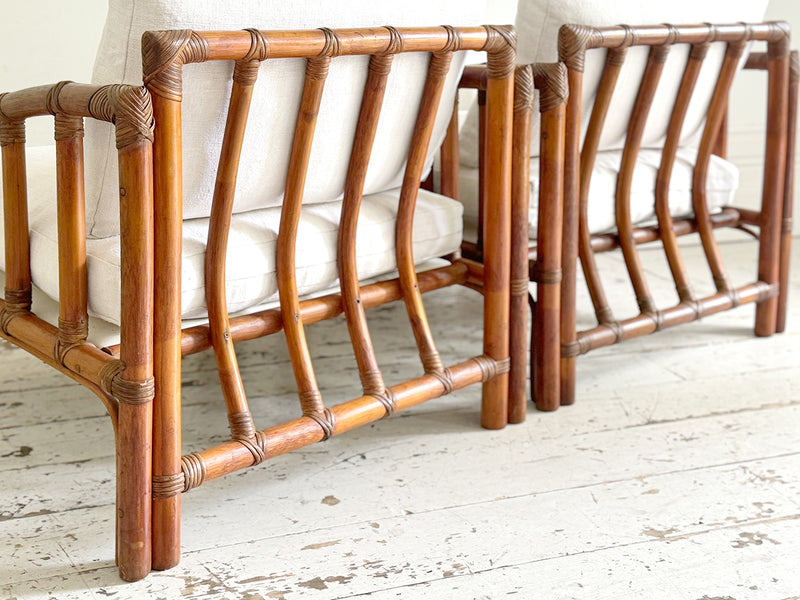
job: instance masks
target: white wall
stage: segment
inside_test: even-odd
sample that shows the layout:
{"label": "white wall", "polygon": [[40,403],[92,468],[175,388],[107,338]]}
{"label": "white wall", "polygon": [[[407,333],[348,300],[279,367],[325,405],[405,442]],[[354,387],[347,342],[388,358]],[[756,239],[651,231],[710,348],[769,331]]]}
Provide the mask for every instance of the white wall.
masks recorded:
{"label": "white wall", "polygon": [[[24,2],[1,0],[5,4],[0,25],[0,92],[69,79],[81,82],[89,80],[96,50],[105,18],[106,0],[39,0]],[[741,167],[741,185],[739,200],[754,207],[760,192],[764,118],[766,110],[764,95],[765,79],[762,73],[744,73],[736,81],[732,95],[730,127],[730,158]],[[800,39],[800,3],[795,0],[772,0],[767,13],[767,19],[783,19],[789,21],[796,33],[796,39]],[[486,22],[512,23],[515,12],[516,0],[489,0]],[[33,145],[52,144],[52,120],[43,118],[32,120],[28,130],[29,143]]]}
{"label": "white wall", "polygon": [[[766,116],[766,75],[762,72],[744,72],[737,77],[731,95],[729,131],[729,158],[740,168],[740,187],[737,193],[737,204],[756,208],[760,199],[763,171],[763,157],[765,137],[764,127]],[[771,0],[766,15],[766,20],[784,20],[790,23],[794,34],[793,47],[800,48],[800,3],[795,0]],[[799,161],[795,161],[795,183],[800,179]],[[794,233],[800,234],[799,219],[795,218]]]}
{"label": "white wall", "polygon": [[[87,83],[90,79],[95,55],[105,21],[107,0],[0,0],[2,15],[0,19],[0,93],[66,80]],[[30,119],[26,136],[30,145],[45,145],[53,143],[52,118]]]}

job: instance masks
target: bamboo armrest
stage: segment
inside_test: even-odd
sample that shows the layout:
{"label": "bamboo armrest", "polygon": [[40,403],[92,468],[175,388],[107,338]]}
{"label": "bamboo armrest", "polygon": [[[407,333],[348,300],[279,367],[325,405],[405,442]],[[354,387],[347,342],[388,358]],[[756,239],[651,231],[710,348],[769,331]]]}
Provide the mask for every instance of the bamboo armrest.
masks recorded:
{"label": "bamboo armrest", "polygon": [[[152,261],[148,257],[152,250],[152,161],[150,145],[153,133],[153,120],[149,94],[144,88],[126,85],[87,85],[67,81],[0,94],[0,146],[2,150],[3,186],[2,194],[5,219],[6,275],[4,299],[0,305],[0,335],[27,350],[86,385],[102,398],[113,418],[117,407],[110,399],[114,387],[122,389],[129,382],[149,381],[149,320],[138,318],[138,311],[151,305]],[[123,270],[130,269],[132,284],[123,277],[122,294],[123,364],[115,371],[106,368],[111,359],[86,342],[88,334],[88,299],[84,189],[83,117],[115,123],[117,147],[119,151]],[[32,288],[25,141],[25,122],[28,117],[54,115],[54,135],[56,143],[58,226],[59,302],[58,326],[54,327],[31,312]]]}

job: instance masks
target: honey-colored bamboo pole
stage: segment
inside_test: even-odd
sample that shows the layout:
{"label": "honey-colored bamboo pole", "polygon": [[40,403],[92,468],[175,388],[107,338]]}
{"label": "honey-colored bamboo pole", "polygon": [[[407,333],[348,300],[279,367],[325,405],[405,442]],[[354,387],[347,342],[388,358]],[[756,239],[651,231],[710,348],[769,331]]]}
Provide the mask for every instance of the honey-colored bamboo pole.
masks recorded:
{"label": "honey-colored bamboo pole", "polygon": [[[528,368],[528,291],[529,273],[528,264],[530,185],[530,135],[532,107],[534,92],[534,77],[530,65],[517,68],[515,73],[512,151],[511,214],[511,271],[510,280],[511,294],[509,344],[510,359],[508,408],[507,423],[521,423],[525,421],[527,404],[526,375]],[[543,381],[535,371],[535,342],[542,337],[534,325],[531,336],[530,359],[531,394],[537,405],[542,401],[536,395],[533,386]],[[549,203],[552,199],[543,192],[542,196]]]}
{"label": "honey-colored bamboo pole", "polygon": [[59,331],[58,358],[73,345],[85,340],[88,333],[88,289],[85,239],[86,241],[83,154],[83,118],[56,113],[55,125],[57,179],[57,209],[59,265]]}
{"label": "honey-colored bamboo pole", "polygon": [[121,578],[136,581],[150,572],[152,557],[152,529],[151,520],[152,496],[153,399],[155,391],[153,375],[153,184],[151,175],[152,153],[150,140],[134,142],[119,149],[120,186],[122,311],[121,316],[121,360],[125,368],[112,380],[112,392],[119,404],[119,420],[117,441],[118,489],[118,559]]}
{"label": "honey-colored bamboo pole", "polygon": [[591,180],[601,135],[616,84],[627,53],[627,47],[613,48],[608,51],[601,76],[597,94],[592,110],[583,146],[580,152],[580,173],[578,235],[578,254],[598,323],[613,323],[615,319],[607,299],[591,245],[592,235],[589,228],[588,203]]}
{"label": "honey-colored bamboo pole", "polygon": [[445,392],[449,391],[448,373],[444,369],[441,359],[435,346],[419,291],[413,252],[413,224],[417,195],[435,118],[446,76],[452,57],[452,52],[432,54],[414,130],[399,200],[396,227],[396,253],[397,267],[404,300],[424,371],[428,374],[437,374],[441,379]]}
{"label": "honey-colored bamboo pole", "polygon": [[0,324],[3,331],[7,331],[9,321],[20,312],[30,309],[31,299],[30,241],[28,223],[25,142],[25,123],[23,119],[13,119],[8,115],[6,106],[13,97],[7,94],[0,95],[0,147],[2,151],[5,264],[5,279],[4,308]]}
{"label": "honey-colored bamboo pole", "polygon": [[790,57],[790,75],[788,92],[787,137],[787,143],[781,240],[780,263],[780,294],[778,300],[776,327],[778,333],[785,331],[788,300],[792,234],[792,230],[795,151],[797,123],[798,85],[800,78],[800,59],[797,51],[792,51]]}
{"label": "honey-colored bamboo pole", "polygon": [[441,147],[441,157],[442,167],[441,171],[440,192],[443,195],[455,199],[460,199],[459,162],[458,111],[458,95],[456,95],[453,108],[453,112],[449,122],[445,139]]}
{"label": "honey-colored bamboo pole", "polygon": [[[182,457],[187,491],[215,478],[246,468],[252,464],[250,453],[242,446],[234,442],[227,442],[215,447]],[[324,436],[316,421],[309,417],[305,416],[260,432],[266,441],[266,453],[272,458],[323,440]],[[386,412],[382,402],[371,396],[363,396],[331,407],[336,436],[340,434],[382,418]],[[402,411],[442,395],[442,386],[435,376],[428,374],[391,387],[391,391],[397,399],[397,410]],[[496,377],[497,363],[484,356],[478,356],[449,367],[453,375],[453,384],[455,390]]]}
{"label": "honey-colored bamboo pole", "polygon": [[539,410],[555,410],[560,404],[560,360],[561,354],[560,331],[561,307],[561,268],[563,201],[565,120],[567,96],[566,70],[563,65],[534,65],[534,81],[540,92],[539,109],[541,114],[540,157],[540,191],[537,236],[537,255],[533,268],[537,286],[537,298],[531,344],[537,349],[533,354],[532,394]]}
{"label": "honey-colored bamboo pole", "polygon": [[[787,136],[790,66],[789,36],[787,31],[784,38],[768,43],[768,91],[765,160],[762,196],[758,269],[758,280],[771,284],[780,284],[780,262],[781,232],[784,202],[784,185],[786,180]],[[768,297],[758,303],[756,309],[755,334],[759,336],[769,336],[775,332],[778,314],[778,297]]]}
{"label": "honey-colored bamboo pole", "polygon": [[673,219],[669,207],[669,189],[675,160],[680,141],[681,131],[692,95],[709,46],[708,42],[692,46],[679,88],[669,123],[660,166],[657,173],[655,191],[655,207],[661,238],[680,302],[692,304],[696,298],[679,247]]}
{"label": "honey-colored bamboo pole", "polygon": [[379,399],[385,406],[387,416],[394,412],[394,398],[389,395],[380,370],[369,333],[358,280],[356,246],[358,218],[368,166],[393,57],[392,53],[371,57],[346,180],[338,237],[337,260],[340,282],[342,303],[350,337],[359,371],[363,393]]}
{"label": "honey-colored bamboo pole", "polygon": [[[21,312],[8,322],[7,331],[0,330],[0,336],[58,370],[97,395],[105,406],[111,418],[113,426],[116,432],[117,414],[117,404],[101,384],[103,372],[107,370],[107,366],[118,362],[116,359],[90,344],[77,345],[64,355],[63,363],[57,360],[55,351],[58,341],[58,329],[30,312]],[[0,300],[0,312],[5,309],[5,301]]]}
{"label": "honey-colored bamboo pole", "polygon": [[483,251],[484,224],[485,214],[485,203],[487,195],[486,164],[486,121],[487,117],[486,100],[486,91],[484,86],[484,89],[479,89],[477,94],[478,116],[478,145],[479,151],[478,164],[479,174],[478,207],[477,236],[476,244],[477,244],[478,257],[483,257]]}
{"label": "honey-colored bamboo pole", "polygon": [[[255,313],[231,318],[230,323],[231,336],[234,342],[250,340],[280,331],[283,327],[283,321],[279,309],[269,309]],[[423,293],[456,284],[464,284],[468,281],[470,274],[466,261],[460,260],[453,264],[418,274],[419,288]],[[339,316],[344,311],[340,294],[332,294],[327,296],[301,301],[301,317],[305,325]],[[363,286],[360,291],[361,305],[366,309],[401,299],[403,294],[396,279]],[[210,348],[208,325],[199,325],[183,330],[183,355],[187,356]],[[118,346],[108,348],[109,353],[114,354],[118,353]]]}
{"label": "honey-colored bamboo pole", "polygon": [[630,202],[632,180],[649,111],[670,49],[669,45],[651,46],[643,76],[630,119],[617,179],[615,202],[616,219],[621,249],[638,304],[641,313],[651,315],[656,321],[658,327],[658,312],[648,286],[636,245],[633,241],[633,227]]}
{"label": "honey-colored bamboo pole", "polygon": [[228,238],[234,204],[235,190],[241,152],[253,89],[257,76],[260,62],[256,60],[242,61],[235,63],[228,113],[222,144],[211,212],[205,257],[205,291],[211,341],[215,354],[220,381],[227,410],[232,439],[252,439],[255,434],[255,428],[247,402],[244,388],[238,366],[233,342],[231,338],[226,293],[226,266]]}
{"label": "honey-colored bamboo pole", "polygon": [[567,68],[569,95],[566,111],[563,204],[561,311],[561,329],[560,334],[562,349],[560,380],[561,388],[561,405],[574,404],[575,394],[576,358],[578,354],[576,318],[576,296],[577,266],[579,251],[579,200],[581,187],[580,172],[581,106],[583,75],[588,29],[581,26],[562,26],[559,32],[559,59]]}
{"label": "honey-colored bamboo pole", "polygon": [[[712,228],[731,228],[747,224],[758,224],[758,219],[748,223],[746,216],[750,211],[737,208],[725,207],[718,212],[710,215],[710,223]],[[610,251],[619,248],[619,238],[614,232],[604,234],[593,234],[591,244],[594,253]],[[662,236],[658,225],[647,226],[638,227],[633,230],[633,239],[638,245],[660,240]],[[698,227],[692,218],[682,218],[672,221],[672,230],[677,237],[697,233]]]}
{"label": "honey-colored bamboo pole", "polygon": [[305,182],[316,121],[330,62],[330,56],[321,56],[307,60],[305,80],[290,157],[277,244],[277,276],[282,317],[286,339],[297,385],[303,415],[318,420],[320,427],[329,434],[332,428],[325,410],[315,377],[302,321],[297,288],[295,265],[297,231],[300,218]]}
{"label": "honey-colored bamboo pole", "polygon": [[[620,331],[605,325],[599,325],[591,329],[579,332],[577,345],[579,354],[584,354],[592,350],[618,343],[622,340],[626,340],[652,333],[656,330],[656,323],[647,315],[641,315],[620,321],[617,325]],[[729,293],[725,292],[698,299],[698,309],[683,303],[661,310],[661,328],[666,329],[698,320],[698,313],[707,316],[728,310],[737,306]],[[736,288],[735,292],[741,304],[755,303],[777,295],[778,290],[777,285],[769,285],[763,282],[756,282]]]}
{"label": "honey-colored bamboo pole", "polygon": [[181,506],[180,487],[176,492],[174,483],[183,477],[181,469],[181,294],[182,213],[181,105],[180,99],[155,94],[152,99],[156,126],[153,153],[154,175],[155,255],[154,322],[154,375],[156,383],[153,420],[153,480],[159,484],[153,495],[153,569],[164,570],[177,565],[180,559],[180,512]]}
{"label": "honey-colored bamboo pole", "polygon": [[[488,59],[486,138],[486,191],[484,221],[483,285],[484,293],[484,355],[505,365],[509,359],[510,294],[510,250],[511,228],[510,218],[511,202],[510,195],[512,155],[511,148],[513,121],[513,91],[516,36],[511,28],[489,26],[486,32],[490,34],[487,41]],[[508,374],[502,372],[484,383],[482,393],[481,425],[488,429],[498,429],[507,425]]]}
{"label": "honey-colored bamboo pole", "polygon": [[698,226],[698,231],[717,291],[725,293],[733,293],[732,285],[723,266],[719,248],[713,235],[713,230],[710,224],[709,210],[706,198],[706,179],[710,158],[727,105],[730,87],[746,42],[740,40],[729,43],[709,107],[706,121],[697,155],[697,159],[693,173],[692,188],[693,209]]}

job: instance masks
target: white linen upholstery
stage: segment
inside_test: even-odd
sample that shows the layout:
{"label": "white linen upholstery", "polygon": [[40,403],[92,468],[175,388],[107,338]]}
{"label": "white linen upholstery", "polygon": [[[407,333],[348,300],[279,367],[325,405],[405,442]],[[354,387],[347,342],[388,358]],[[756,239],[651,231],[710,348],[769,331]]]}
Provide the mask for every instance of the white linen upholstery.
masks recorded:
{"label": "white linen upholstery", "polygon": [[[592,178],[588,203],[588,224],[591,233],[601,233],[615,229],[615,197],[616,183],[622,152],[617,149],[598,153]],[[631,199],[631,213],[634,224],[652,222],[655,218],[654,198],[656,175],[661,159],[661,151],[644,149],[640,151],[632,180]],[[693,167],[697,151],[687,148],[678,149],[671,179],[669,197],[670,211],[673,217],[684,217],[693,215],[691,196]],[[732,163],[712,154],[707,177],[707,204],[712,213],[731,204],[738,185],[738,170]],[[475,228],[478,199],[478,168],[461,167],[461,197],[467,215],[465,227]],[[539,190],[539,158],[532,158],[530,162],[530,188],[529,237],[535,240],[537,233]]]}
{"label": "white linen upholstery", "polygon": [[[329,0],[228,0],[223,4],[209,1],[176,2],[172,0],[110,0],[107,21],[94,68],[93,83],[142,83],[140,41],[143,31],[173,29],[217,30],[262,29],[294,29],[383,26],[474,25],[481,24],[486,0],[407,0],[403,2],[350,0],[333,2]],[[240,164],[234,213],[280,205],[282,198],[289,153],[302,86],[305,61],[300,59],[265,60],[255,90]],[[183,121],[184,217],[190,219],[209,216],[227,106],[233,62],[216,61],[184,67]],[[341,57],[333,60],[320,110],[305,189],[307,203],[329,202],[341,196],[366,74],[367,57]],[[377,133],[364,193],[368,194],[399,187],[429,58],[426,54],[415,53],[396,57],[387,86],[383,115]],[[119,234],[116,164],[113,133],[107,124],[88,122],[87,127],[87,232],[96,239]],[[446,83],[441,107],[430,146],[437,149],[443,139],[464,56],[459,52]]]}
{"label": "white linen upholstery", "polygon": [[[516,21],[518,40],[517,65],[537,62],[554,62],[558,60],[558,32],[561,25],[570,23],[597,26],[630,25],[671,24],[754,22],[763,21],[768,0],[671,0],[667,2],[644,2],[636,0],[519,0]],[[599,146],[601,150],[619,149],[623,146],[628,122],[647,59],[648,47],[630,48],[617,83]],[[688,55],[688,46],[678,46],[671,50],[659,83],[642,140],[642,147],[660,147],[663,143],[671,111]],[[716,43],[711,45],[698,79],[682,130],[681,145],[696,145],[724,54],[724,43]],[[605,58],[605,49],[587,51],[582,94],[582,136],[586,132],[590,110],[595,98]],[[462,145],[461,164],[477,167],[477,156],[473,149],[477,147],[477,110],[472,108],[461,132]],[[539,140],[539,120],[533,117],[531,140]],[[531,156],[539,155],[538,143],[531,143]],[[740,64],[746,60],[747,50]]]}
{"label": "white linen upholstery", "polygon": [[[267,208],[235,215],[232,223],[226,269],[228,302],[231,313],[275,302],[278,298],[275,268],[275,257],[280,208]],[[58,281],[55,173],[55,150],[51,147],[39,147],[28,150],[29,215],[33,283],[49,297],[58,299]],[[311,295],[338,285],[336,254],[340,200],[306,207],[300,221],[296,255],[298,288],[301,295]],[[364,197],[360,213],[357,242],[358,273],[361,280],[392,272],[395,268],[395,220],[399,190],[395,189]],[[460,246],[462,234],[462,207],[458,202],[421,189],[419,196],[413,234],[415,259],[418,263],[456,251]],[[120,259],[119,236],[87,240],[87,255],[90,313],[108,322],[118,324],[120,316]],[[185,220],[183,240],[182,318],[201,318],[205,316],[204,277],[204,257],[208,218]],[[5,247],[0,243],[0,265],[5,263]],[[0,233],[3,219],[0,210]]]}

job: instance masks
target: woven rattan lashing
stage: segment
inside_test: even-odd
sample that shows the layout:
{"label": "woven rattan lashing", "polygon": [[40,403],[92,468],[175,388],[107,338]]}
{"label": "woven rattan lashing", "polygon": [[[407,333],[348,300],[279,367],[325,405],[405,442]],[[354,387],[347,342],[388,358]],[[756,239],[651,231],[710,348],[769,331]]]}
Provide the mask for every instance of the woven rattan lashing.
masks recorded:
{"label": "woven rattan lashing", "polygon": [[[538,408],[549,411],[575,400],[576,357],[590,350],[682,324],[747,303],[757,303],[755,335],[764,336],[783,329],[788,288],[791,207],[791,184],[796,112],[797,75],[791,64],[788,27],[785,22],[759,23],[593,27],[575,24],[562,26],[559,37],[559,58],[566,67],[567,99],[563,167],[563,210],[555,194],[548,197],[540,193],[539,238],[520,250],[518,241],[512,242],[512,257],[525,255],[534,263],[554,257],[562,275],[557,316],[539,317],[543,289],[537,292],[530,346],[532,394]],[[710,214],[705,197],[706,179],[711,155],[726,156],[728,96],[744,50],[754,40],[767,44],[766,52],[750,53],[746,67],[767,71],[768,112],[762,201],[760,210],[729,207]],[[616,189],[616,230],[600,234],[589,232],[588,207],[592,174],[620,72],[635,47],[649,48],[649,58],[640,76],[638,92],[628,124]],[[685,49],[686,60],[665,134],[654,194],[657,225],[633,224],[629,200],[632,176],[665,59],[680,46]],[[725,45],[725,55],[704,121],[692,185],[693,217],[673,218],[670,213],[669,186],[689,105],[711,44]],[[718,228],[743,228],[759,231],[759,256],[756,280],[734,286],[727,274],[715,233]],[[620,319],[612,311],[595,258],[596,253],[621,248],[639,314]],[[676,306],[659,307],[653,299],[639,255],[638,245],[661,240],[679,300]],[[677,238],[698,233],[717,293],[699,298],[681,255]],[[585,115],[582,103],[587,50],[605,49],[606,53],[593,101]],[[598,324],[586,331],[577,330],[576,303],[578,264],[582,268]],[[543,246],[542,204],[549,204],[560,212],[562,246],[556,250]],[[552,318],[559,322],[560,368],[537,372],[550,341],[547,327]],[[518,193],[528,193],[528,147],[514,165]],[[475,69],[462,78],[462,87],[482,89],[487,70]],[[480,237],[477,245],[464,244],[463,256],[479,259],[485,254]],[[553,137],[544,133],[545,116],[542,112],[542,140],[514,139],[515,156],[518,144],[537,144]],[[519,379],[513,372],[518,346],[512,343],[512,390]],[[532,266],[529,271],[541,285],[542,268]],[[481,176],[480,196],[486,194],[485,178]]]}
{"label": "woven rattan lashing", "polygon": [[[156,228],[154,342],[157,399],[153,423],[154,441],[153,473],[159,492],[153,499],[153,567],[166,569],[179,561],[180,494],[174,493],[182,472],[185,491],[223,475],[341,433],[470,384],[484,383],[482,424],[494,429],[506,425],[509,299],[510,145],[514,35],[510,27],[452,27],[406,28],[385,27],[351,30],[200,32],[192,31],[148,32],[143,36],[144,80],[152,95],[156,126],[154,150],[154,179]],[[494,221],[486,232],[493,257],[478,276],[466,261],[454,256],[450,265],[417,275],[411,241],[416,199],[442,91],[454,51],[465,50],[485,51],[494,70],[487,80],[488,107],[497,127],[490,136],[488,176],[494,183],[491,195]],[[305,58],[306,68],[298,114],[285,115],[296,122],[290,153],[277,244],[277,273],[280,308],[230,318],[225,295],[225,264],[240,155],[259,63],[285,58]],[[306,182],[317,117],[331,67],[340,56],[371,56],[346,178],[337,249],[340,289],[337,293],[308,300],[300,299],[295,272],[295,247]],[[192,63],[218,60],[236,61],[209,225],[205,277],[209,324],[181,331],[180,307],[182,195],[180,130],[183,71]],[[392,117],[382,114],[384,92],[396,55],[409,52],[425,52],[430,58],[400,195],[396,240],[398,279],[361,286],[355,259],[356,230],[366,174],[379,119]],[[284,330],[297,385],[301,416],[293,421],[261,430],[253,423],[233,348],[236,342]],[[231,441],[181,457],[180,396],[180,357],[212,347],[215,352],[232,434]],[[459,283],[474,287],[479,279],[484,292],[484,347],[482,356],[445,367],[435,346],[422,303],[422,292]],[[335,406],[326,406],[315,375],[305,328],[316,321],[345,314],[364,395]],[[387,385],[374,352],[365,311],[368,307],[404,299],[424,372],[411,381]],[[121,347],[107,349],[115,355]]]}

